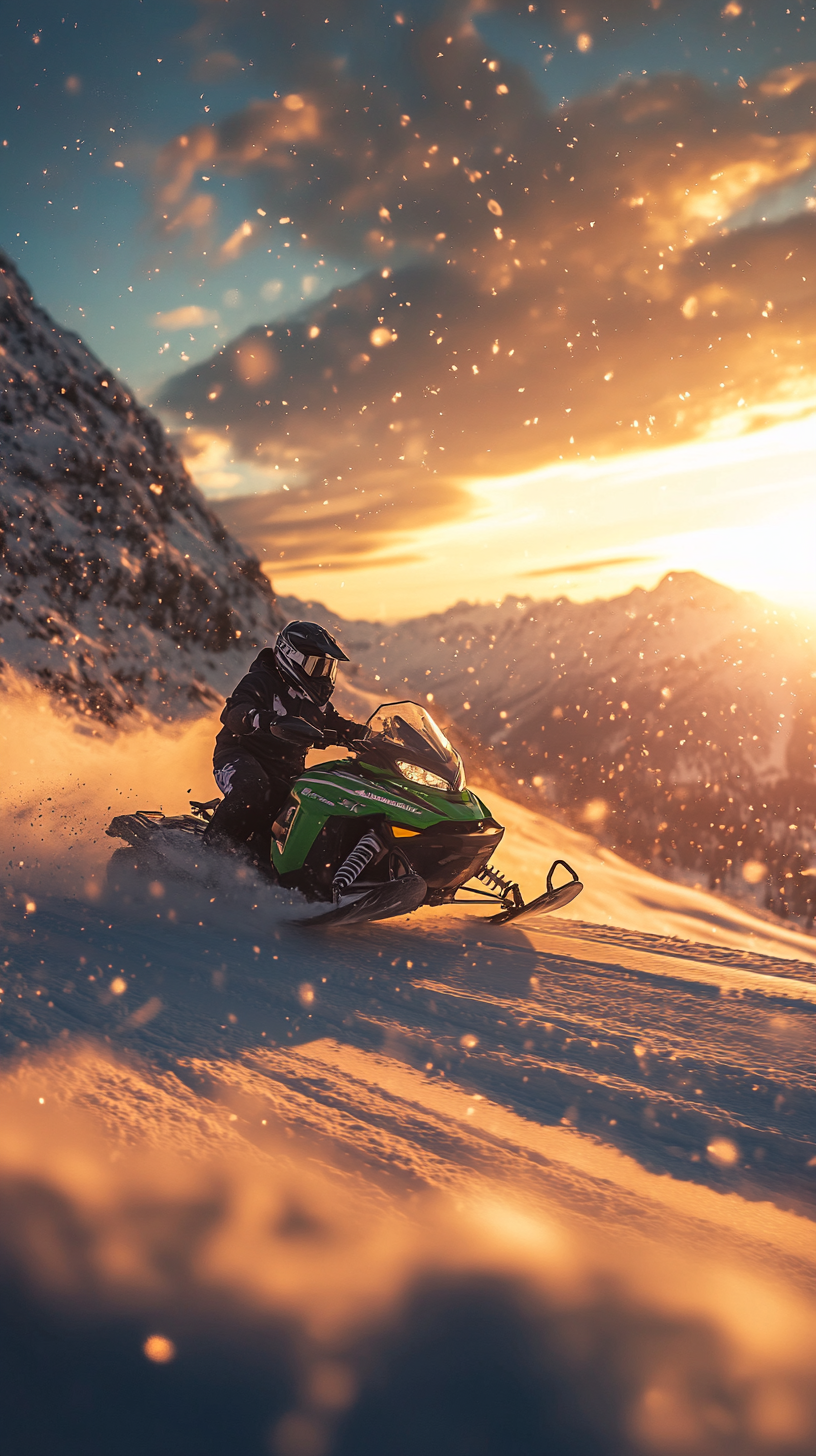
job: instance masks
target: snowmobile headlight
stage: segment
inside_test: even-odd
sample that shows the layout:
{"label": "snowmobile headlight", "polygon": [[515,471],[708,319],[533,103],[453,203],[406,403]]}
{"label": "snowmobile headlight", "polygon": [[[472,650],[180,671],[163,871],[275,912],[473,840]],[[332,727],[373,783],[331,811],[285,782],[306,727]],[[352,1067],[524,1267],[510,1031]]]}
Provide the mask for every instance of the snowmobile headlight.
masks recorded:
{"label": "snowmobile headlight", "polygon": [[397,767],[402,775],[407,779],[428,788],[446,790],[450,787],[446,780],[439,775],[406,761],[397,761]]}

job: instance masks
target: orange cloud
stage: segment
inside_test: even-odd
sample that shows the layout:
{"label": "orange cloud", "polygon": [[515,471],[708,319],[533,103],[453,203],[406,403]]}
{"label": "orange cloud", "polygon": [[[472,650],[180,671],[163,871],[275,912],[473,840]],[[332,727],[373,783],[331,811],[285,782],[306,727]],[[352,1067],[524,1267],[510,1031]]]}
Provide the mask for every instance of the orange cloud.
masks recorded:
{"label": "orange cloud", "polygon": [[[286,494],[279,492],[219,501],[218,512],[230,531],[242,539],[252,539],[259,555],[265,555],[274,581],[291,573],[331,567],[351,570],[378,562],[395,564],[395,550],[416,531],[442,523],[457,514],[464,515],[473,507],[468,492],[455,480],[436,476],[418,480],[415,471],[403,468],[401,472],[394,470],[351,477],[308,485]],[[402,564],[415,558],[402,552],[399,558]]]}
{"label": "orange cloud", "polygon": [[252,245],[255,230],[252,223],[245,219],[233,232],[219,248],[219,258],[221,262],[232,261],[237,258]]}
{"label": "orange cloud", "polygon": [[[318,248],[372,260],[369,276],[276,328],[253,328],[219,355],[170,382],[164,403],[216,433],[229,423],[232,446],[247,460],[296,465],[312,491],[340,475],[374,481],[393,472],[400,501],[377,509],[360,536],[370,553],[388,549],[399,513],[417,499],[425,512],[436,482],[441,509],[462,509],[456,480],[529,469],[551,461],[673,443],[743,418],[748,427],[807,410],[816,390],[816,218],[807,213],[778,224],[730,229],[739,213],[782,184],[806,175],[816,154],[816,70],[810,64],[775,72],[756,84],[715,89],[686,76],[642,78],[549,112],[521,67],[501,61],[501,95],[476,32],[432,23],[414,34],[405,60],[414,98],[306,59],[298,86],[271,101],[257,102],[207,132],[214,166],[240,174],[270,217],[283,211]],[[287,388],[273,397],[264,373],[248,374],[243,354],[272,347]],[[168,149],[178,216],[186,204],[188,147]],[[562,20],[572,34],[591,33],[595,9],[572,7]],[[297,527],[303,560],[319,518],[307,502]],[[247,507],[246,530],[268,531],[255,504]],[[234,233],[236,253],[267,233]],[[277,514],[275,529],[296,529]]]}
{"label": "orange cloud", "polygon": [[816,61],[804,61],[800,65],[782,67],[773,71],[759,83],[758,90],[763,96],[774,97],[788,96],[804,85],[816,81]]}
{"label": "orange cloud", "polygon": [[177,331],[218,322],[219,315],[216,311],[205,309],[197,305],[181,306],[166,312],[157,312],[153,317],[152,322],[154,327],[165,331]]}

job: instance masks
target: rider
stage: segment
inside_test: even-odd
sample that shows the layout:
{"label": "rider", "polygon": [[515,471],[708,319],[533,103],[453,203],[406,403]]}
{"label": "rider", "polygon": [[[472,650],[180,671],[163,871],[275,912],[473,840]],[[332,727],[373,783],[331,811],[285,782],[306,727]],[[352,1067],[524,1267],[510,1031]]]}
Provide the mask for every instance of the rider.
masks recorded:
{"label": "rider", "polygon": [[336,684],[337,662],[350,660],[326,629],[313,622],[292,621],[281,630],[273,648],[264,647],[228,699],[220,718],[223,726],[216,739],[213,761],[215,781],[223,796],[204,835],[207,842],[224,850],[246,844],[262,861],[269,859],[271,827],[295,780],[304,770],[306,753],[311,746],[358,745],[368,736],[368,728],[340,716],[329,700]]}

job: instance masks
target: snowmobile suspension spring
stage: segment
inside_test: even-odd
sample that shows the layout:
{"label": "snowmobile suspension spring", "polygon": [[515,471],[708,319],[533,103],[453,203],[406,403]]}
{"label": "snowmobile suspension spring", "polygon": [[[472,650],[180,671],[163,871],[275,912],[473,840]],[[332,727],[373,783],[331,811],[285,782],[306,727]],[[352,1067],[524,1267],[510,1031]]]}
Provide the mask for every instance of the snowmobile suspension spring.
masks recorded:
{"label": "snowmobile suspension spring", "polygon": [[512,895],[517,885],[489,864],[481,868],[473,878],[481,880],[499,893],[505,895]]}
{"label": "snowmobile suspension spring", "polygon": [[349,889],[369,863],[380,853],[382,847],[376,835],[370,831],[363,836],[333,877],[332,890],[335,901]]}

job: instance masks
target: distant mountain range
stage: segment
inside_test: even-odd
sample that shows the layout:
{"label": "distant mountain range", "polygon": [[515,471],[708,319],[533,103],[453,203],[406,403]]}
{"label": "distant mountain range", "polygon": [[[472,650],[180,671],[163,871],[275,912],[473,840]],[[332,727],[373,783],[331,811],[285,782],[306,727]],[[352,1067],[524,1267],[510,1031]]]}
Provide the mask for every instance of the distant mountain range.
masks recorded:
{"label": "distant mountain range", "polygon": [[[816,629],[749,593],[738,593],[694,573],[672,573],[652,591],[637,589],[617,599],[580,604],[509,597],[500,606],[463,604],[392,627],[333,619],[367,686],[392,694],[428,697],[487,747],[524,792],[561,810],[636,862],[679,877],[698,876],[712,886],[744,886],[759,860],[772,869],[770,902],[780,909],[793,904],[807,917],[816,898],[816,877],[801,873],[816,864]],[[281,600],[287,612],[304,606]]]}
{"label": "distant mountain range", "polygon": [[0,681],[15,671],[58,694],[80,712],[111,721],[139,706],[170,719],[223,699],[223,683],[243,671],[253,645],[266,641],[280,622],[269,583],[256,562],[227,533],[191,481],[158,420],[137,405],[127,387],[70,332],[61,328],[36,303],[11,261],[0,252]]}

